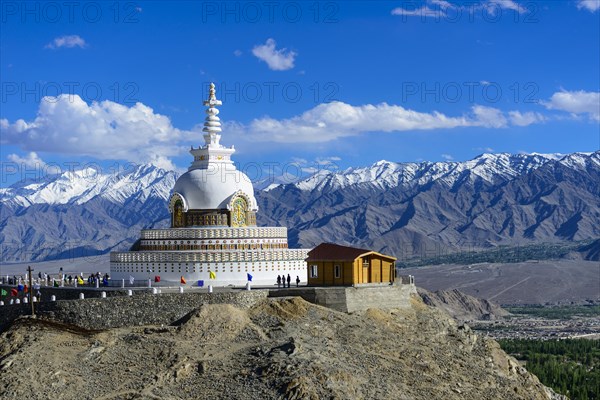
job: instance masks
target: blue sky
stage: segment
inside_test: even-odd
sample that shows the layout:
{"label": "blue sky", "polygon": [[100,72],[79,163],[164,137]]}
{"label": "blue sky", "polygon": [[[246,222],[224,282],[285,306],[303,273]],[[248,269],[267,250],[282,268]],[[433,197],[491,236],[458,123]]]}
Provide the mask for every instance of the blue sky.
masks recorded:
{"label": "blue sky", "polygon": [[235,160],[241,165],[297,165],[307,173],[317,168],[343,168],[368,165],[382,159],[399,162],[416,161],[466,160],[484,152],[521,152],[560,153],[597,151],[600,146],[600,0],[549,1],[477,0],[465,2],[439,0],[401,1],[247,2],[23,2],[5,1],[1,3],[0,78],[1,188],[23,177],[93,164],[108,171],[132,163],[149,163],[184,170],[190,163],[189,146],[204,143],[199,129],[205,116],[203,105],[209,82],[215,82],[224,126],[222,143],[236,146]]}

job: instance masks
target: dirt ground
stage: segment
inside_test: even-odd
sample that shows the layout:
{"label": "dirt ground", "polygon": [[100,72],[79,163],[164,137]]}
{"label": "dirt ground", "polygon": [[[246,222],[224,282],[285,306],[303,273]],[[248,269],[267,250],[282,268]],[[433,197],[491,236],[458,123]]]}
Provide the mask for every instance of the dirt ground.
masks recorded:
{"label": "dirt ground", "polygon": [[92,332],[51,322],[24,318],[0,336],[0,398],[5,399],[297,399],[442,399],[447,400],[552,399],[550,392],[514,360],[506,355],[493,340],[476,336],[468,326],[460,325],[441,311],[427,306],[415,296],[409,309],[386,311],[374,309],[352,314],[341,313],[308,303],[298,298],[268,299],[245,311],[226,304],[205,305],[194,311],[177,326],[147,326]]}
{"label": "dirt ground", "polygon": [[566,260],[515,263],[509,264],[484,263],[469,265],[440,265],[400,270],[401,275],[414,275],[417,285],[431,291],[457,289],[464,293],[500,304],[556,304],[585,303],[589,301],[600,302],[600,263],[596,261]]}

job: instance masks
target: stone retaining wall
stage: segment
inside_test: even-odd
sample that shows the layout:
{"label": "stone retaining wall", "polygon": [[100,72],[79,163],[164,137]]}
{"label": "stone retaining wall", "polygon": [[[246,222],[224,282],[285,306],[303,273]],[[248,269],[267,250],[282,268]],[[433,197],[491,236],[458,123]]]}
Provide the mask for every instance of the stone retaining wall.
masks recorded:
{"label": "stone retaining wall", "polygon": [[[76,325],[88,329],[103,329],[127,326],[161,324],[168,325],[182,318],[190,312],[204,304],[228,303],[246,309],[267,296],[267,290],[254,290],[252,291],[240,291],[205,293],[171,293],[154,295],[145,293],[133,296],[116,296],[104,299],[98,298],[87,298],[83,300],[69,300],[35,303],[36,314],[40,317]],[[30,304],[0,305],[0,331],[4,330],[18,316],[30,314]]]}
{"label": "stone retaining wall", "polygon": [[410,299],[412,294],[417,295],[415,284],[405,284],[403,285],[392,285],[385,287],[354,287],[346,288],[345,292],[346,300],[347,312],[360,311],[370,308],[389,309],[410,307]]}
{"label": "stone retaining wall", "polygon": [[371,308],[390,309],[408,307],[410,306],[410,297],[417,294],[416,288],[414,284],[391,285],[371,285],[352,287],[310,287],[270,290],[269,297],[283,297],[298,296],[309,302],[344,312],[362,311]]}
{"label": "stone retaining wall", "polygon": [[18,317],[31,314],[31,308],[30,304],[16,304],[14,305],[10,305],[0,306],[0,332],[2,332]]}
{"label": "stone retaining wall", "polygon": [[[410,296],[417,293],[414,284],[352,287],[308,287],[284,289],[212,292],[197,292],[151,294],[144,290],[135,291],[133,296],[124,296],[126,290],[106,290],[107,298],[99,298],[102,290],[86,288],[69,289],[63,288],[44,288],[42,298],[48,299],[54,293],[58,298],[67,299],[53,302],[47,301],[35,303],[36,314],[41,317],[75,325],[88,329],[106,329],[126,326],[172,324],[203,304],[215,304],[228,303],[245,309],[268,297],[282,297],[299,296],[309,302],[344,312],[362,311],[371,308],[388,309],[410,307]],[[18,317],[30,314],[31,304],[0,305],[0,333]],[[82,300],[78,299],[79,293],[84,293],[86,298]]]}

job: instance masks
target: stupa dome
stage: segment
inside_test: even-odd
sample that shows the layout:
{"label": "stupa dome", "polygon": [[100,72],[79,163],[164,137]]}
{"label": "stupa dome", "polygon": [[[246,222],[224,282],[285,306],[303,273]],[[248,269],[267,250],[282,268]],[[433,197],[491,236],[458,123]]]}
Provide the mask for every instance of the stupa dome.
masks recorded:
{"label": "stupa dome", "polygon": [[216,107],[223,103],[216,99],[215,85],[211,84],[208,99],[202,103],[207,107],[203,131],[205,142],[203,146],[196,148],[192,147],[190,151],[194,158],[187,172],[180,176],[174,187],[169,204],[170,211],[173,215],[173,227],[179,227],[192,225],[223,225],[238,226],[255,225],[255,213],[258,209],[252,183],[246,174],[237,170],[230,157],[235,151],[234,146],[228,147],[224,146],[220,143],[221,135],[221,123],[218,116],[219,111]]}
{"label": "stupa dome", "polygon": [[206,210],[227,209],[231,201],[236,195],[243,194],[249,199],[249,209],[256,211],[257,205],[253,190],[253,186],[249,178],[242,172],[235,169],[229,164],[226,169],[224,164],[217,164],[214,169],[196,169],[190,170],[180,176],[175,185],[173,190],[173,194],[178,194],[184,199],[184,211],[193,210]]}

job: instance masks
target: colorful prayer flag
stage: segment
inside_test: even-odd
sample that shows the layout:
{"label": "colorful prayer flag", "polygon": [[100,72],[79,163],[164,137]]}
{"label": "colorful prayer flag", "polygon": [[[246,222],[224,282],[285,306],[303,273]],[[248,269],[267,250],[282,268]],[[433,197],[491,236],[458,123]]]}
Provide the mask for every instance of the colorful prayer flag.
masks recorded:
{"label": "colorful prayer flag", "polygon": [[22,292],[24,289],[24,285],[20,284],[17,287],[17,291],[20,292]]}
{"label": "colorful prayer flag", "polygon": [[251,274],[247,273],[247,280],[251,282],[253,277],[252,276]]}
{"label": "colorful prayer flag", "polygon": [[1,296],[6,296],[8,293],[6,290],[2,289],[1,292]]}
{"label": "colorful prayer flag", "polygon": [[186,281],[184,277],[182,276],[181,275],[180,282],[182,284],[186,284]]}
{"label": "colorful prayer flag", "polygon": [[130,285],[133,285],[135,280],[133,276],[129,276],[129,281]]}
{"label": "colorful prayer flag", "polygon": [[17,289],[12,288],[10,293],[11,293],[10,295],[14,297],[18,296],[18,292]]}
{"label": "colorful prayer flag", "polygon": [[77,280],[78,285],[84,285],[84,280],[79,276],[78,275]]}
{"label": "colorful prayer flag", "polygon": [[210,279],[216,279],[216,273],[213,273],[215,272],[209,270],[209,275]]}

